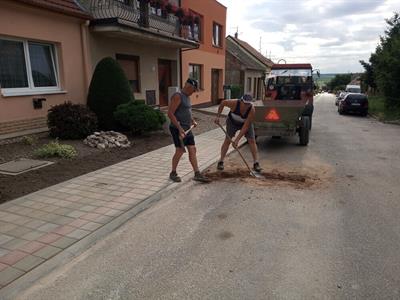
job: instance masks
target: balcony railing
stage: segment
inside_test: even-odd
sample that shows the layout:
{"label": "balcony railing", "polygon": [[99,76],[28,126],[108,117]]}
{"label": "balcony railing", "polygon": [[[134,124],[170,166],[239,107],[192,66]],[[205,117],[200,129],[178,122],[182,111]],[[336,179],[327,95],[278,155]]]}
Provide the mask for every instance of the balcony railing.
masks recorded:
{"label": "balcony railing", "polygon": [[181,37],[179,18],[171,14],[167,14],[166,16],[160,16],[150,13],[149,6],[140,5],[139,1],[119,0],[90,0],[85,3],[87,3],[87,7],[93,17],[97,23],[109,23],[116,22],[133,27],[139,27],[151,29],[157,32],[171,36],[176,36]]}

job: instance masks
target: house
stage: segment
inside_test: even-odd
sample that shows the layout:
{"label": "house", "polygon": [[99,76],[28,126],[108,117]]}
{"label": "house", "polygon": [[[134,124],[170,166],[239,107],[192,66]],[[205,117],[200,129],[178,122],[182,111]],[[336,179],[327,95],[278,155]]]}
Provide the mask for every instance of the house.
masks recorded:
{"label": "house", "polygon": [[0,137],[7,137],[47,130],[46,119],[48,109],[52,106],[68,101],[85,104],[91,77],[98,62],[105,57],[114,57],[126,73],[136,99],[145,99],[149,105],[167,106],[170,92],[178,89],[182,81],[181,68],[181,49],[195,49],[200,46],[195,37],[189,36],[185,30],[188,26],[181,26],[184,15],[179,17],[180,0],[141,0],[1,0],[0,8]]}
{"label": "house", "polygon": [[[123,68],[130,83],[136,99],[143,99],[150,105],[168,106],[170,87],[176,90],[181,81],[180,49],[196,49],[199,44],[194,38],[185,34],[181,27],[181,20],[175,15],[180,5],[178,0],[161,1],[133,0],[80,0],[91,15],[89,40],[92,71],[100,60],[108,56],[115,58]],[[169,4],[168,10],[165,4]]]}
{"label": "house", "polygon": [[189,11],[189,15],[193,16],[194,21],[191,21],[191,30],[189,34],[199,41],[200,46],[196,49],[182,49],[182,80],[190,77],[198,80],[200,85],[200,91],[194,94],[191,98],[193,105],[199,104],[210,103],[217,104],[223,97],[223,85],[225,81],[225,43],[226,19],[227,8],[215,0],[181,0],[181,6]]}
{"label": "house", "polygon": [[13,136],[17,132],[24,134],[47,130],[46,121],[47,112],[50,107],[68,100],[75,103],[85,103],[89,76],[86,66],[88,58],[84,38],[86,34],[89,17],[74,0],[1,0],[0,5],[0,136],[5,137]]}
{"label": "house", "polygon": [[262,99],[264,94],[264,80],[267,74],[270,72],[273,62],[264,56],[246,42],[238,38],[237,33],[234,37],[229,35],[226,39],[226,77],[225,81],[227,85],[235,86],[241,90],[241,93],[247,93],[252,95],[256,99]]}

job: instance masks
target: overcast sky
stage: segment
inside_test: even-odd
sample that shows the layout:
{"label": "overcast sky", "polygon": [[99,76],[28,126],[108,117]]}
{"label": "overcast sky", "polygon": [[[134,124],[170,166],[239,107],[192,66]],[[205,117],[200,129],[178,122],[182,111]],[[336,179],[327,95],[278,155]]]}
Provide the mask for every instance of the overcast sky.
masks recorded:
{"label": "overcast sky", "polygon": [[267,57],[271,57],[274,62],[282,58],[286,59],[287,63],[304,62],[309,62],[323,73],[334,73],[355,72],[364,70],[358,62],[361,59],[367,61],[379,42],[379,38],[386,28],[385,18],[391,18],[395,11],[400,12],[400,0],[243,0],[217,0],[228,8],[227,19],[227,34],[233,35],[239,26],[239,38],[249,43],[259,51],[261,38],[261,50],[264,55],[268,53]]}

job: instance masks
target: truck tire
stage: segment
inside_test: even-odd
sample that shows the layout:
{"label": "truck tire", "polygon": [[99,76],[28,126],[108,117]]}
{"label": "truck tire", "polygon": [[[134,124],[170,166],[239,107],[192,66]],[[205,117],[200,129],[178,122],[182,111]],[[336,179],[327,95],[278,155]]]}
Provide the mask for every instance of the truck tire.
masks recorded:
{"label": "truck tire", "polygon": [[302,125],[299,130],[299,139],[300,145],[305,146],[307,146],[309,142],[309,134],[310,122],[310,118],[307,116],[303,116],[301,120],[302,121]]}

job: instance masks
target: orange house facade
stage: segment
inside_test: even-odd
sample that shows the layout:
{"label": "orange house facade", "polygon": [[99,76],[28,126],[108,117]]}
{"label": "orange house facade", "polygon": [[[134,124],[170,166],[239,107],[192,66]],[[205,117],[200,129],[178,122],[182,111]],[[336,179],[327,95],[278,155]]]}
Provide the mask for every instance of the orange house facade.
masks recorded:
{"label": "orange house facade", "polygon": [[49,107],[68,101],[84,104],[86,100],[86,93],[89,77],[87,63],[88,58],[84,41],[88,31],[87,26],[90,17],[80,9],[74,0],[53,1],[41,0],[1,0],[0,5],[0,136],[11,136],[16,132],[32,133],[47,130],[46,118]]}
{"label": "orange house facade", "polygon": [[209,103],[218,104],[223,97],[223,85],[225,81],[225,44],[226,18],[227,8],[215,0],[182,0],[180,5],[194,16],[194,21],[191,25],[191,34],[195,35],[198,39],[200,44],[198,49],[181,49],[182,72],[182,86],[186,78],[190,77],[198,80],[200,84],[200,90],[191,97],[193,105]]}

